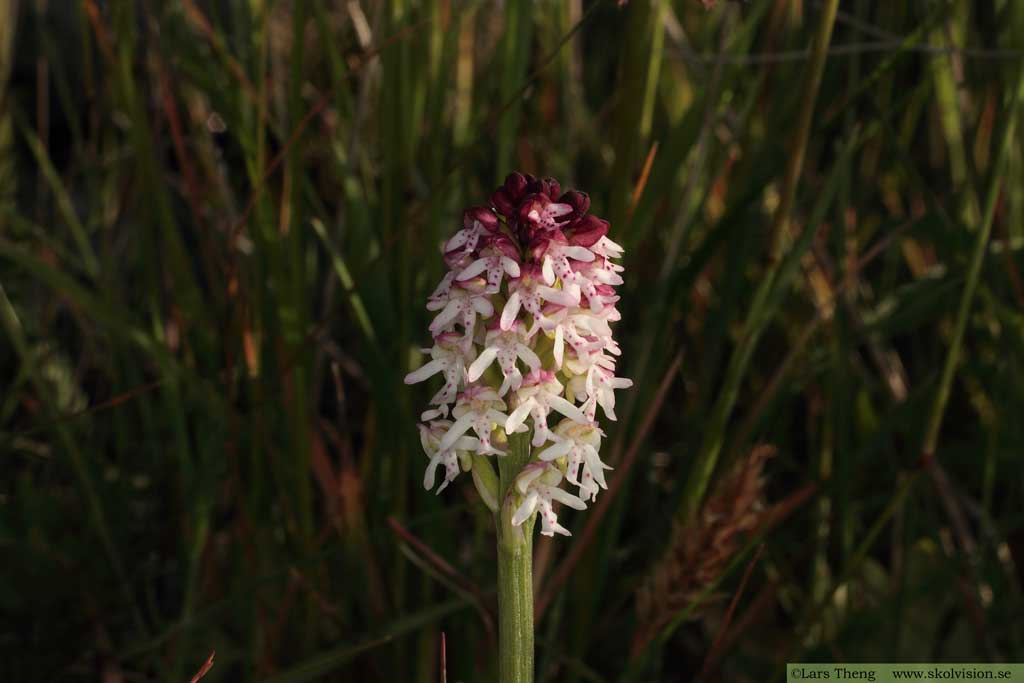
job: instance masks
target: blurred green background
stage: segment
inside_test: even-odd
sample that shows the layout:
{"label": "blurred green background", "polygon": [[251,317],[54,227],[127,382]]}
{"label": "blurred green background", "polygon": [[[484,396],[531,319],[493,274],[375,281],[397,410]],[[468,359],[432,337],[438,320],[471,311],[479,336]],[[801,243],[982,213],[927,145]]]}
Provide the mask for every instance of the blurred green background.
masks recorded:
{"label": "blurred green background", "polygon": [[1024,467],[1024,146],[1017,130],[1024,50],[1024,2],[818,0],[521,2],[320,0],[0,0],[0,679],[7,681],[187,681],[216,649],[206,681],[440,681],[443,632],[448,681],[494,681],[495,550],[491,521],[465,476],[440,497],[424,491],[416,419],[434,387],[401,383],[429,340],[425,299],[443,273],[439,245],[512,169],[552,177],[591,194],[593,212],[612,221],[611,237],[626,247],[620,373],[633,379],[603,448],[614,486],[585,512],[563,514],[573,538],[537,542],[538,681],[778,681],[786,661],[1021,661],[1024,657]]}

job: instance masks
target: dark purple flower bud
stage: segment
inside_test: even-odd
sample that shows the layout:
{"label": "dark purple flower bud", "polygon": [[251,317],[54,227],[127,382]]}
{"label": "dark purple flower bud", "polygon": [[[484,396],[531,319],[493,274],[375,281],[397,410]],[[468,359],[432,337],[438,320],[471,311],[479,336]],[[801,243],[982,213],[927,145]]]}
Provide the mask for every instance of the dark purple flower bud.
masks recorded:
{"label": "dark purple flower bud", "polygon": [[513,172],[507,176],[503,185],[496,190],[491,197],[491,203],[499,213],[509,219],[513,218],[519,203],[525,192],[527,186],[530,182],[527,177],[517,172]]}
{"label": "dark purple flower bud", "polygon": [[589,247],[593,245],[608,233],[609,227],[609,223],[592,215],[587,215],[572,225],[572,233],[569,237],[569,243],[576,246]]}
{"label": "dark purple flower bud", "polygon": [[557,201],[561,191],[559,182],[553,178],[547,178],[543,181],[546,185],[546,193],[552,201]]}
{"label": "dark purple flower bud", "polygon": [[545,181],[538,179],[531,175],[526,176],[529,181],[523,191],[524,195],[541,194],[547,195],[547,186]]}
{"label": "dark purple flower bud", "polygon": [[574,190],[570,190],[559,197],[557,202],[567,204],[573,207],[572,213],[562,218],[563,221],[570,221],[580,218],[586,214],[589,208],[590,204],[589,196],[585,193]]}
{"label": "dark purple flower bud", "polygon": [[507,218],[511,218],[515,213],[516,206],[512,199],[504,187],[500,187],[491,195],[491,203],[497,212]]}
{"label": "dark purple flower bud", "polygon": [[498,253],[512,259],[518,263],[521,259],[518,247],[512,239],[504,234],[498,233],[487,237],[486,246]]}
{"label": "dark purple flower bud", "polygon": [[467,208],[464,212],[463,224],[465,228],[472,228],[474,222],[478,222],[489,232],[494,232],[498,230],[500,224],[498,218],[490,208],[479,206]]}
{"label": "dark purple flower bud", "polygon": [[513,172],[506,177],[504,184],[504,188],[508,192],[509,196],[515,200],[519,199],[527,190],[527,186],[536,181],[535,178],[529,175],[525,176],[517,172]]}

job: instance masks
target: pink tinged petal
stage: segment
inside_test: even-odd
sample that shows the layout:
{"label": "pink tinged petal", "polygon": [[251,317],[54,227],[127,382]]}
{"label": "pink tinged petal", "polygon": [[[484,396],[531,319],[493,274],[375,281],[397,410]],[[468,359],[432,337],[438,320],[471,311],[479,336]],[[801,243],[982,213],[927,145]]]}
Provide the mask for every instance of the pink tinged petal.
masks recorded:
{"label": "pink tinged petal", "polygon": [[420,419],[425,422],[441,416],[447,416],[448,408],[447,404],[435,409],[430,409],[423,412]]}
{"label": "pink tinged petal", "polygon": [[567,307],[576,306],[579,302],[579,288],[573,288],[568,291],[564,290],[560,290],[548,287],[538,287],[538,292],[546,301]]}
{"label": "pink tinged petal", "polygon": [[546,207],[545,212],[548,216],[556,218],[569,214],[574,210],[570,204],[562,203],[551,203]]}
{"label": "pink tinged petal", "polygon": [[476,321],[475,316],[469,315],[463,315],[463,323],[465,330],[464,336],[459,340],[459,346],[465,354],[469,354],[473,344]]}
{"label": "pink tinged petal", "polygon": [[512,518],[511,522],[513,526],[519,526],[531,516],[538,506],[539,494],[535,491],[530,491],[517,509]]}
{"label": "pink tinged petal", "polygon": [[456,442],[454,446],[454,450],[459,451],[473,451],[477,449],[479,445],[479,441],[477,438],[469,436],[461,436]]}
{"label": "pink tinged petal", "polygon": [[476,416],[472,411],[468,411],[456,420],[443,437],[438,447],[438,451],[446,451],[452,448],[456,442],[471,426]]}
{"label": "pink tinged petal", "polygon": [[514,260],[504,255],[501,259],[501,264],[505,272],[510,276],[516,278],[520,276],[520,265]]}
{"label": "pink tinged petal", "polygon": [[568,456],[566,467],[565,479],[570,483],[577,486],[581,486],[581,482],[577,479],[582,462],[579,452],[580,448],[576,444]]}
{"label": "pink tinged petal", "polygon": [[516,347],[517,354],[528,366],[532,370],[536,370],[541,366],[541,362],[538,356],[530,348],[523,344],[519,343]]}
{"label": "pink tinged petal", "polygon": [[631,379],[619,377],[615,377],[610,379],[608,383],[614,389],[619,389],[632,387],[633,383]]}
{"label": "pink tinged petal", "polygon": [[515,361],[516,357],[514,348],[510,348],[504,340],[503,345],[501,349],[498,353],[498,361],[503,373],[507,376],[515,370]]}
{"label": "pink tinged petal", "polygon": [[623,284],[624,282],[623,278],[619,275],[617,273],[605,270],[599,270],[595,275],[595,279],[596,279],[603,284],[615,286]]}
{"label": "pink tinged petal", "polygon": [[568,492],[556,487],[549,487],[547,491],[552,499],[557,501],[570,507],[579,510],[583,510],[587,507],[584,501]]}
{"label": "pink tinged petal", "polygon": [[543,261],[542,270],[542,276],[544,281],[549,285],[553,285],[556,279],[552,264],[552,260],[549,256],[545,256]]}
{"label": "pink tinged petal", "polygon": [[425,425],[418,425],[420,433],[420,441],[425,454],[432,457],[431,454],[433,450],[429,437],[430,437],[430,429]]}
{"label": "pink tinged petal", "polygon": [[507,331],[511,328],[517,317],[521,306],[521,297],[518,291],[512,293],[503,310],[500,321],[500,326],[502,330]]}
{"label": "pink tinged petal", "polygon": [[515,433],[524,422],[531,409],[535,403],[535,401],[532,397],[518,406],[509,416],[505,424],[505,431],[509,434]]}
{"label": "pink tinged petal", "polygon": [[483,317],[490,317],[494,312],[493,305],[489,299],[481,297],[474,297],[472,301],[472,308]]}
{"label": "pink tinged petal", "polygon": [[558,325],[555,329],[554,343],[553,350],[554,358],[557,368],[561,368],[563,363],[564,349],[564,333],[562,325]]}
{"label": "pink tinged petal", "polygon": [[464,367],[460,359],[457,366],[454,361],[448,367],[445,371],[446,382],[453,387],[457,386],[462,377],[464,371]]}
{"label": "pink tinged petal", "polygon": [[522,305],[536,318],[541,318],[543,317],[540,304],[540,297],[536,291],[529,291],[522,297]]}
{"label": "pink tinged petal", "polygon": [[604,236],[594,245],[602,251],[614,256],[620,255],[624,252],[624,248],[611,240],[606,236]]}
{"label": "pink tinged petal", "polygon": [[497,354],[497,349],[493,346],[485,349],[470,366],[468,371],[467,378],[470,382],[474,382],[478,380],[485,370],[491,365]]}
{"label": "pink tinged petal", "polygon": [[473,228],[464,228],[455,233],[444,245],[444,251],[447,253],[455,250],[463,246],[468,242],[471,235],[475,232]]}
{"label": "pink tinged petal", "polygon": [[439,333],[452,322],[453,322],[462,310],[464,303],[460,300],[453,300],[448,302],[442,311],[435,318],[429,327],[430,332],[436,336]]}
{"label": "pink tinged petal", "polygon": [[[448,404],[456,399],[458,388],[458,380],[448,379],[446,383],[432,398],[430,403],[435,405],[439,404]],[[448,405],[443,405],[445,409]]]}
{"label": "pink tinged petal", "polygon": [[618,421],[614,411],[614,395],[610,389],[606,390],[599,390],[597,393],[597,399],[605,414],[611,421]]}
{"label": "pink tinged petal", "polygon": [[566,440],[556,443],[540,452],[537,457],[543,461],[552,461],[567,454],[572,449],[573,443],[571,440],[567,439]]}
{"label": "pink tinged petal", "polygon": [[557,518],[549,502],[543,500],[539,505],[539,514],[542,524],[541,535],[552,536],[556,533],[568,536],[572,534],[557,522]]}
{"label": "pink tinged petal", "polygon": [[550,395],[548,402],[551,407],[566,417],[580,423],[587,423],[590,421],[585,418],[583,413],[575,406],[564,398],[557,395]]}
{"label": "pink tinged petal", "polygon": [[541,534],[551,537],[556,533],[566,536],[571,536],[571,533],[557,522],[557,520],[551,521],[549,520],[547,529],[542,529]]}
{"label": "pink tinged petal", "polygon": [[495,409],[491,408],[486,411],[486,416],[489,421],[496,424],[500,425],[506,422],[508,418],[505,414]]}
{"label": "pink tinged petal", "polygon": [[496,269],[488,270],[486,293],[497,293],[500,289],[503,272],[500,268]]}
{"label": "pink tinged petal", "polygon": [[548,471],[548,467],[537,464],[531,464],[526,466],[520,474],[516,477],[514,484],[520,494],[525,495],[533,482]]}
{"label": "pink tinged petal", "polygon": [[594,480],[601,488],[608,489],[604,475],[604,469],[613,469],[601,461],[598,453],[593,446],[587,445],[583,449],[584,457],[585,461]]}
{"label": "pink tinged petal", "polygon": [[592,261],[596,258],[594,253],[591,250],[581,246],[566,246],[561,249],[562,254],[577,261],[586,262]]}
{"label": "pink tinged petal", "polygon": [[436,475],[436,468],[441,462],[441,457],[439,453],[431,458],[424,475],[424,487],[427,491],[433,489]]}
{"label": "pink tinged petal", "polygon": [[431,309],[431,305],[434,301],[447,295],[450,291],[455,275],[453,272],[447,272],[434,291],[428,298],[431,301],[428,304],[428,310],[437,310],[440,306]]}
{"label": "pink tinged petal", "polygon": [[473,262],[459,273],[456,279],[462,281],[470,279],[481,273],[488,268],[488,261],[485,257],[477,260]]}
{"label": "pink tinged petal", "polygon": [[404,382],[408,385],[414,384],[425,380],[444,369],[446,365],[445,361],[437,360],[432,360],[405,376]]}
{"label": "pink tinged petal", "polygon": [[551,438],[547,423],[548,410],[538,405],[536,409],[533,413],[534,421],[534,433],[530,444],[536,447],[540,447]]}

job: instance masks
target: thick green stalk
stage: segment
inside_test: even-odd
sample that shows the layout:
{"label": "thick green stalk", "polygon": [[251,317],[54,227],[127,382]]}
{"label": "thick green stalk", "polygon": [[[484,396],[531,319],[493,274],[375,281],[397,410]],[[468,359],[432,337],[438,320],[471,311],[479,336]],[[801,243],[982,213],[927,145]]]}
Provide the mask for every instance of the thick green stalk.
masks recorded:
{"label": "thick green stalk", "polygon": [[500,479],[501,504],[495,517],[498,543],[499,683],[532,683],[534,666],[534,606],[532,586],[532,544],[533,518],[518,527],[512,526],[511,520],[514,510],[509,493],[516,476],[530,458],[530,432],[510,435],[508,455],[498,459]]}
{"label": "thick green stalk", "polygon": [[533,683],[534,651],[532,573],[532,534],[523,534],[521,541],[512,546],[499,540],[498,547],[499,648],[499,679],[501,683]]}

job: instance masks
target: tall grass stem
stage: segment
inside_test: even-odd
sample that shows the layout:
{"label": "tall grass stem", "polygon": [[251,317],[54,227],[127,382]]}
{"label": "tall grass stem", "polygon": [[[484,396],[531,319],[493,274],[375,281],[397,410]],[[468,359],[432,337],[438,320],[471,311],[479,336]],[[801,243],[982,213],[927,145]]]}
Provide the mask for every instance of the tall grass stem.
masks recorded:
{"label": "tall grass stem", "polygon": [[934,455],[945,409],[950,393],[954,374],[959,358],[971,305],[979,280],[981,268],[991,233],[996,206],[1004,179],[1003,174],[1013,139],[1017,119],[1016,112],[1024,87],[1024,68],[1019,73],[1009,104],[995,162],[993,166],[991,179],[986,196],[981,229],[977,234],[965,284],[960,301],[953,335],[943,368],[937,393],[928,422],[922,447],[922,455],[928,458]]}

